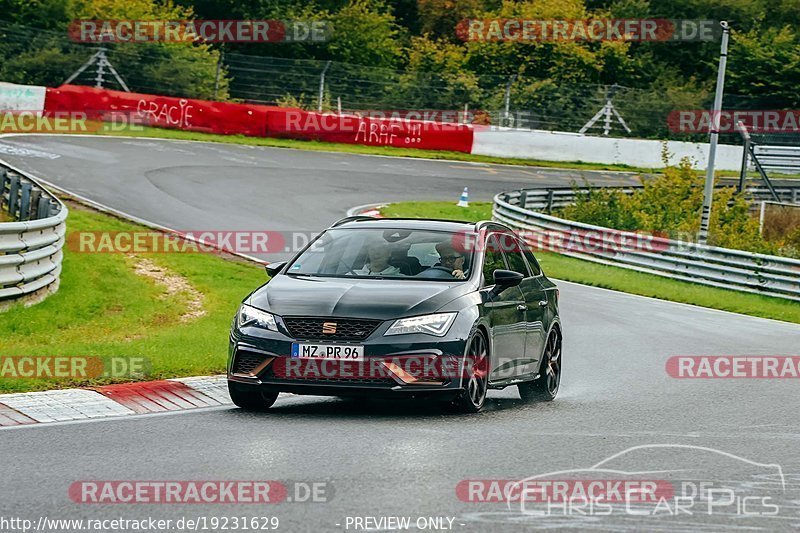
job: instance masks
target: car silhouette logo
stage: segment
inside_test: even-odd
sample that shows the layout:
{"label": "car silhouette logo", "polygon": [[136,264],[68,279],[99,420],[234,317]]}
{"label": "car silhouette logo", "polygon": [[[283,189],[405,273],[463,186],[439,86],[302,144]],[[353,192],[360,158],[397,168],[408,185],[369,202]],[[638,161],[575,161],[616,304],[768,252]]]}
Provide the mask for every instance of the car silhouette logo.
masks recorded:
{"label": "car silhouette logo", "polygon": [[322,333],[325,334],[335,334],[337,330],[337,324],[334,322],[324,322],[322,325]]}

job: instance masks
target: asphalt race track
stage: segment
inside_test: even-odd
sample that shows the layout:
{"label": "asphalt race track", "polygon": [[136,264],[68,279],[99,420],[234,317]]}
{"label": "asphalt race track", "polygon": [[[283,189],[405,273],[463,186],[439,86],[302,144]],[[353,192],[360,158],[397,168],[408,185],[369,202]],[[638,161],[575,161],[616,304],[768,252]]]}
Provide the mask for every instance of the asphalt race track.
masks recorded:
{"label": "asphalt race track", "polygon": [[[560,282],[564,332],[564,375],[558,399],[550,404],[522,405],[515,389],[490,392],[485,410],[476,416],[456,415],[422,404],[285,396],[266,414],[252,414],[229,408],[5,430],[0,431],[0,454],[5,468],[0,480],[4,515],[63,518],[172,518],[210,516],[278,516],[281,531],[355,531],[347,517],[392,516],[450,517],[454,531],[517,531],[549,528],[640,531],[798,530],[800,522],[800,380],[677,380],[666,375],[665,362],[673,355],[799,355],[800,326],[644,298]],[[579,175],[563,171],[152,140],[49,137],[0,138],[0,157],[66,189],[131,214],[176,229],[322,229],[351,206],[379,201],[438,199],[457,200],[462,188],[469,185],[472,200],[489,200],[494,193],[531,183],[566,184]],[[756,505],[717,505],[711,513],[698,506],[690,513],[649,516],[621,512],[603,516],[554,512],[544,517],[521,512],[519,505],[461,502],[455,490],[461,480],[514,480],[570,469],[587,469],[625,450],[613,466],[624,472],[686,471],[686,478],[739,489],[765,488],[777,493],[778,514]],[[132,505],[78,505],[66,497],[70,483],[85,480],[282,480],[286,482],[328,482],[331,496],[325,503],[282,503],[270,506]],[[630,177],[586,172],[587,180],[629,183]],[[765,465],[780,465],[781,476],[757,470]],[[629,449],[659,443],[670,447]]]}
{"label": "asphalt race track", "polygon": [[531,184],[568,186],[574,181],[582,183],[584,179],[612,184],[637,184],[633,175],[602,172],[585,172],[381,157],[218,144],[155,140],[62,136],[0,137],[0,157],[68,190],[140,218],[182,231],[231,230],[319,231],[343,216],[348,208],[369,202],[415,200],[458,200],[464,187],[469,187],[471,200],[490,200],[498,192]]}

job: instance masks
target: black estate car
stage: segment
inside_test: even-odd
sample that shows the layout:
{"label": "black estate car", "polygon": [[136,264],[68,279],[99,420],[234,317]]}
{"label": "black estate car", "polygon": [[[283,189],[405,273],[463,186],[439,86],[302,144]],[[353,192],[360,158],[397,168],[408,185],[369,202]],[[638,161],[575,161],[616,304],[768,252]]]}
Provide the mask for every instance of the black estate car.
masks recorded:
{"label": "black estate car", "polygon": [[483,407],[487,390],[516,385],[523,400],[553,400],[558,392],[561,375],[562,332],[558,309],[558,290],[542,271],[530,248],[509,227],[490,221],[475,223],[413,219],[380,219],[360,216],[345,218],[329,228],[289,261],[268,264],[271,279],[244,299],[231,327],[227,376],[230,395],[237,407],[260,410],[270,407],[281,393],[346,396],[366,395],[429,397],[451,403],[461,411],[476,412]]}

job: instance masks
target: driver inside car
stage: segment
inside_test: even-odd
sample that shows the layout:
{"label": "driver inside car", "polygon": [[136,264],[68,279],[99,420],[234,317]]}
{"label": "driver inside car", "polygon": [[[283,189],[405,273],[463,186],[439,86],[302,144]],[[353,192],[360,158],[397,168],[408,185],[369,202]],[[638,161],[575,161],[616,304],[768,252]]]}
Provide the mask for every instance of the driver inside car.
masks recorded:
{"label": "driver inside car", "polygon": [[367,244],[367,252],[368,258],[363,267],[353,271],[357,275],[361,276],[384,275],[395,276],[402,275],[400,269],[389,264],[392,252],[389,244],[384,242],[376,241]]}
{"label": "driver inside car", "polygon": [[464,254],[456,250],[451,243],[446,241],[440,243],[435,246],[436,250],[439,255],[439,262],[433,268],[447,269],[455,279],[466,279],[466,274],[463,269],[465,258]]}

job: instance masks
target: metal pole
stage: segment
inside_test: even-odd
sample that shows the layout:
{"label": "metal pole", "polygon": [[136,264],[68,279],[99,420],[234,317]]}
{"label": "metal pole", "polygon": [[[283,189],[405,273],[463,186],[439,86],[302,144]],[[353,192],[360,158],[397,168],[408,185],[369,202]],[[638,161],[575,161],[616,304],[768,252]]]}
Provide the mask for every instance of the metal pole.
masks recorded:
{"label": "metal pole", "polygon": [[748,165],[750,146],[750,137],[745,125],[740,120],[737,125],[737,126],[744,140],[743,147],[743,157],[738,188],[738,192],[741,193],[744,189],[744,187]]}
{"label": "metal pole", "polygon": [[707,244],[708,231],[710,220],[713,195],[714,179],[714,167],[720,124],[720,118],[727,56],[729,33],[729,27],[726,21],[720,21],[723,30],[718,74],[714,104],[712,110],[712,119],[708,161],[701,218],[700,230],[698,234],[698,244]]}
{"label": "metal pole", "polygon": [[220,80],[221,70],[222,64],[224,60],[224,51],[220,51],[220,56],[219,54],[218,62],[216,68],[215,78],[214,93],[214,100],[218,100],[218,95]]}
{"label": "metal pole", "polygon": [[325,66],[321,74],[318,98],[318,112],[322,113],[324,91],[325,75],[327,71],[331,64],[331,61],[327,61]]}
{"label": "metal pole", "polygon": [[100,52],[98,51],[93,54],[89,60],[85,63],[68,78],[62,84],[70,84],[74,80],[81,74],[98,59]]}
{"label": "metal pole", "polygon": [[604,113],[605,117],[604,124],[604,136],[608,136],[611,128],[612,104],[610,98],[606,103],[605,108],[604,106],[605,111]]}
{"label": "metal pole", "polygon": [[97,67],[98,67],[96,76],[95,81],[95,88],[103,88],[104,76],[104,69],[106,61],[105,50],[104,48],[100,48],[98,55]]}
{"label": "metal pole", "polygon": [[506,87],[504,97],[504,125],[507,125],[509,121],[510,99],[510,95],[511,87],[518,75],[514,74],[509,80]]}
{"label": "metal pole", "polygon": [[338,115],[341,115],[342,113],[341,97],[337,97],[337,111]]}

